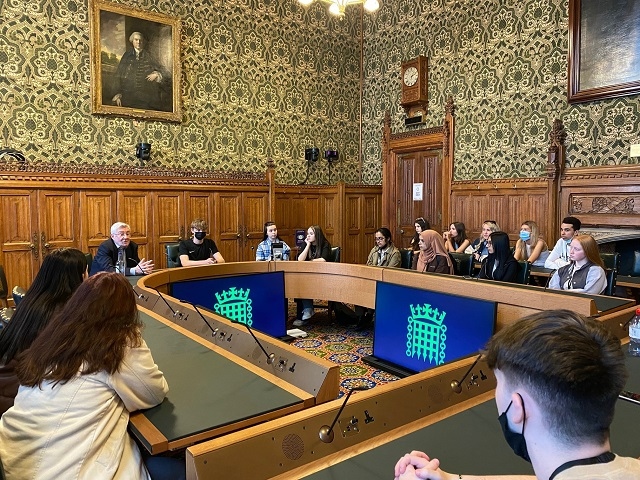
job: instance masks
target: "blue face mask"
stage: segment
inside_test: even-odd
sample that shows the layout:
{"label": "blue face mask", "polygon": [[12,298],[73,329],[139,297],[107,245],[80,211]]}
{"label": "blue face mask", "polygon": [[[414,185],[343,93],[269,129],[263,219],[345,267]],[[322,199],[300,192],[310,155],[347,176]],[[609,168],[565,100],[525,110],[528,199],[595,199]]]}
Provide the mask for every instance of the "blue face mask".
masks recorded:
{"label": "blue face mask", "polygon": [[520,239],[524,241],[526,241],[530,239],[531,235],[531,233],[527,231],[521,230],[519,234]]}

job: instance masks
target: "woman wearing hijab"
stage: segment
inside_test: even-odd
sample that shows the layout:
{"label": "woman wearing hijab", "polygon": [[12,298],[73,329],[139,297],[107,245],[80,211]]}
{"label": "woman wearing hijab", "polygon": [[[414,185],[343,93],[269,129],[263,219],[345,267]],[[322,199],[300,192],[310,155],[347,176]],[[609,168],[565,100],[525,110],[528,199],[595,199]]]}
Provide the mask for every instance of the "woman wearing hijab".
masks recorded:
{"label": "woman wearing hijab", "polygon": [[446,250],[442,236],[437,232],[433,230],[426,230],[420,233],[419,244],[420,251],[418,255],[414,255],[412,269],[422,272],[427,272],[449,274],[454,274],[452,262]]}

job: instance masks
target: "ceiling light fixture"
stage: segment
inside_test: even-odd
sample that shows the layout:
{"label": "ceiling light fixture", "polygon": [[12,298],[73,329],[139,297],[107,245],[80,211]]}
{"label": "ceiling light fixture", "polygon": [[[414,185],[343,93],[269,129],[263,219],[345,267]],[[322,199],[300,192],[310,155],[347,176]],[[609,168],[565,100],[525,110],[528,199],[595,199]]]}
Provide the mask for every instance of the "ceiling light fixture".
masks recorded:
{"label": "ceiling light fixture", "polygon": [[[380,5],[378,0],[317,0],[321,2],[329,5],[329,12],[334,15],[341,17],[345,15],[345,10],[348,5],[353,5],[362,4],[365,10],[369,12],[374,12],[379,9]],[[315,0],[298,0],[299,3],[305,6],[309,6]]]}

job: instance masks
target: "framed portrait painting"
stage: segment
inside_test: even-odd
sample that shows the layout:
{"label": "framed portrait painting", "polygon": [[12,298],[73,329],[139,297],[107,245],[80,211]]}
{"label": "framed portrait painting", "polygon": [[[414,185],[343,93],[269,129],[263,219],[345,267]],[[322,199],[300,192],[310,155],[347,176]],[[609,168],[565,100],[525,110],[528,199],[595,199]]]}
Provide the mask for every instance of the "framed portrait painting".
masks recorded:
{"label": "framed portrait painting", "polygon": [[611,98],[640,93],[640,37],[637,33],[640,22],[640,0],[569,0],[569,57],[568,102],[573,103]]}
{"label": "framed portrait painting", "polygon": [[90,0],[90,41],[92,114],[98,114],[134,117],[144,119],[181,122],[182,118],[181,93],[180,35],[180,19],[156,13],[144,12],[128,7],[99,0]]}

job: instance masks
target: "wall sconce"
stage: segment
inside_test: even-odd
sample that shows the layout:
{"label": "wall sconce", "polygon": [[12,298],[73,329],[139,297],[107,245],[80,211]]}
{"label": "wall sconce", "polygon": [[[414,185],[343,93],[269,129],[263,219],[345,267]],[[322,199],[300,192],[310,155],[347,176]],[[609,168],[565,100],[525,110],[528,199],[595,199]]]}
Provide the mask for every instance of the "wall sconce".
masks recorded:
{"label": "wall sconce", "polygon": [[136,145],[135,154],[135,156],[141,160],[149,160],[150,156],[151,148],[151,143],[147,143],[141,142]]}

